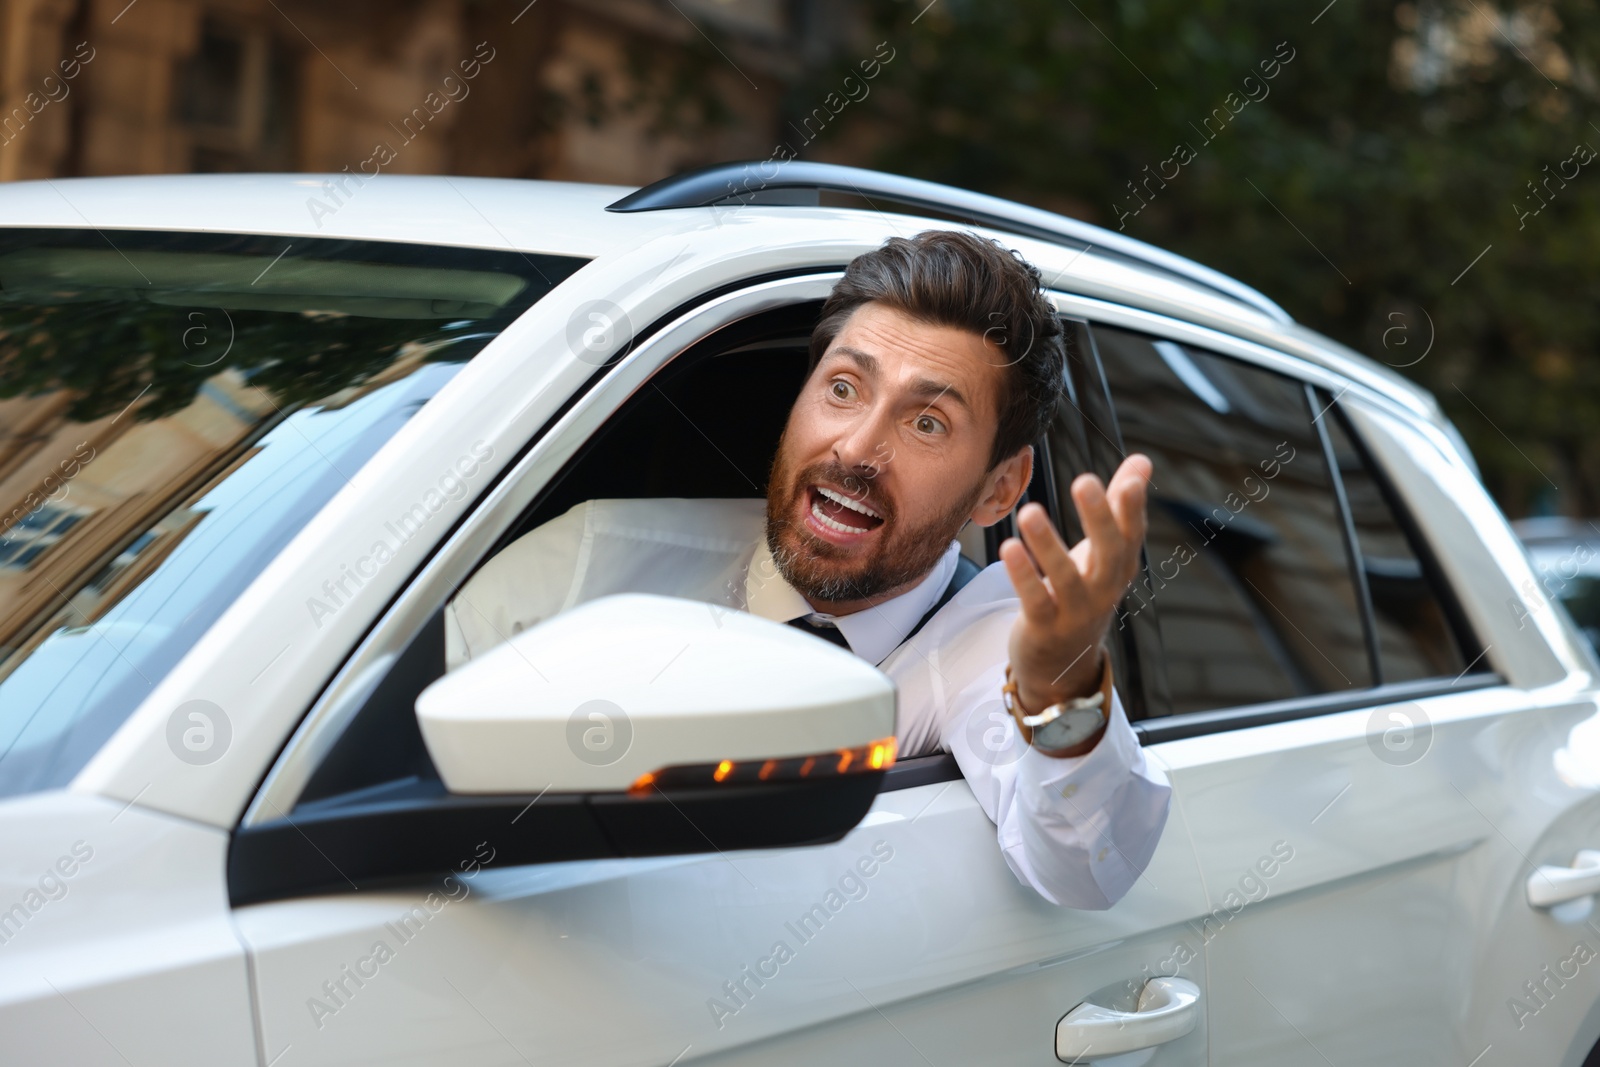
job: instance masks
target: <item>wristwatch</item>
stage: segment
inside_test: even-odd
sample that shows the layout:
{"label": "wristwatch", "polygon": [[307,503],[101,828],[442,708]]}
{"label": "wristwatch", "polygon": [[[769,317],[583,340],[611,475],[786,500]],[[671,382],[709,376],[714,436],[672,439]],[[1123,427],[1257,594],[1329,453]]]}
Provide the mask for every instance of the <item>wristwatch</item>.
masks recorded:
{"label": "wristwatch", "polygon": [[1020,705],[1017,694],[1017,686],[1008,663],[1002,693],[1002,703],[1015,720],[1024,740],[1047,756],[1060,756],[1094,736],[1106,724],[1112,685],[1110,658],[1102,653],[1103,661],[1101,684],[1098,691],[1092,695],[1050,705],[1037,714],[1027,714]]}

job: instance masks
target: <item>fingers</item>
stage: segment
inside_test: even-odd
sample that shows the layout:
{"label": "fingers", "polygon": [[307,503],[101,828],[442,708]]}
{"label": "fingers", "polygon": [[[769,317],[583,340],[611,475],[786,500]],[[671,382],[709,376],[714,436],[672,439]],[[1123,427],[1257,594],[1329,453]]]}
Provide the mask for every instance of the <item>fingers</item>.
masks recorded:
{"label": "fingers", "polygon": [[1114,517],[1124,537],[1136,545],[1143,543],[1146,531],[1146,499],[1148,486],[1153,474],[1153,465],[1146,455],[1135,453],[1126,458],[1115,473],[1107,490],[1107,498]]}
{"label": "fingers", "polygon": [[1058,606],[1071,608],[1079,602],[1083,594],[1083,576],[1043,505],[1031,503],[1019,510],[1017,520],[1019,533],[1038,566],[1048,580]]}
{"label": "fingers", "polygon": [[1147,529],[1146,500],[1147,488],[1153,472],[1153,465],[1146,455],[1132,454],[1126,458],[1112,477],[1110,486],[1104,489],[1093,475],[1081,475],[1072,485],[1072,496],[1086,535],[1085,542],[1075,547],[1073,554],[1081,561],[1086,579],[1098,589],[1103,585],[1116,585],[1118,593],[1134,575]]}
{"label": "fingers", "polygon": [[1019,598],[1024,616],[1031,623],[1047,625],[1054,621],[1057,611],[1056,604],[1021,542],[1014,538],[1007,538],[1000,546],[999,554]]}
{"label": "fingers", "polygon": [[1126,539],[1106,498],[1106,487],[1092,474],[1081,474],[1072,481],[1072,501],[1078,509],[1078,522],[1083,523],[1083,534],[1093,546],[1096,557],[1118,557]]}
{"label": "fingers", "polygon": [[1086,539],[1069,550],[1043,507],[1033,502],[1018,510],[1016,522],[1021,541],[1008,538],[999,551],[1029,620],[1045,623],[1064,612],[1073,613],[1086,603],[1120,596],[1134,574],[1147,527],[1146,504],[1147,487],[1154,470],[1149,458],[1137,453],[1126,457],[1106,488],[1094,474],[1082,474],[1072,483],[1071,493]]}
{"label": "fingers", "polygon": [[1054,575],[1068,560],[1067,547],[1055,528],[1043,506],[1037,503],[1028,503],[1018,510],[1016,524],[1019,535],[1031,553],[1040,570],[1054,581]]}

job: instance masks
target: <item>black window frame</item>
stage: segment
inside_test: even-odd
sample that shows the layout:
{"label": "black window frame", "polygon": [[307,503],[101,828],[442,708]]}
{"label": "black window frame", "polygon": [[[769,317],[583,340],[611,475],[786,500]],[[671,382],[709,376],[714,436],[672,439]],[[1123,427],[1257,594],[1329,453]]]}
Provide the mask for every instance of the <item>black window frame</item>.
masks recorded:
{"label": "black window frame", "polygon": [[[1127,453],[1091,323],[1083,317],[1062,315],[1066,335],[1067,375],[1071,404],[1078,411],[1081,430],[1078,446],[1086,456],[1085,469],[1108,482]],[[1111,638],[1111,652],[1118,693],[1131,723],[1170,716],[1170,692],[1164,670],[1145,669],[1142,665],[1164,663],[1164,646],[1157,615],[1146,611],[1122,612]],[[1084,535],[1074,509],[1067,508],[1068,500],[1061,500],[1051,511],[1052,517],[1072,544]],[[1140,547],[1140,581],[1150,579],[1150,563],[1145,546]],[[1046,441],[1044,465],[1053,469],[1053,458]]]}
{"label": "black window frame", "polygon": [[[1128,626],[1115,632],[1141,675],[1122,688],[1130,722],[1142,746],[1146,745],[1503,685],[1506,679],[1494,669],[1473,671],[1487,651],[1465,615],[1458,593],[1441,568],[1431,545],[1394,483],[1338,402],[1341,395],[1278,368],[1259,368],[1281,373],[1305,388],[1330,474],[1375,685],[1364,688],[1180,714],[1149,714],[1153,708],[1171,707],[1160,635],[1161,605],[1152,603],[1131,616]],[[1391,683],[1382,680],[1371,596],[1360,563],[1352,516],[1341,473],[1333,459],[1333,445],[1323,419],[1337,417],[1416,554],[1467,667],[1456,679],[1433,678]],[[1097,322],[1079,316],[1062,315],[1069,328],[1080,323],[1090,343],[1069,349],[1069,373],[1075,376],[1075,399],[1087,422],[1098,427],[1115,452],[1102,449],[1102,456],[1127,453],[1094,335]],[[1157,334],[1145,326],[1123,327],[1104,322],[1106,327],[1131,330],[1159,339],[1186,342]],[[1209,353],[1256,368],[1257,363],[1207,347]],[[1141,553],[1141,577],[1149,577],[1148,554]],[[1141,695],[1142,704],[1128,698],[1133,692]],[[1104,478],[1110,467],[1094,470]],[[1055,515],[1059,525],[1069,516]]]}
{"label": "black window frame", "polygon": [[[1330,415],[1335,418],[1375,484],[1392,517],[1416,555],[1426,582],[1438,601],[1451,635],[1465,664],[1464,675],[1483,658],[1487,650],[1471,626],[1457,591],[1444,572],[1426,536],[1396,484],[1363,437],[1336,396],[1308,383],[1307,387],[1314,399],[1320,400]],[[1361,577],[1362,594],[1369,604],[1368,631],[1373,656],[1377,656],[1378,641],[1366,572],[1359,559],[1359,540],[1354,531],[1353,514],[1346,507],[1347,539],[1352,567]],[[1345,496],[1343,477],[1335,460],[1331,437],[1324,427],[1320,430],[1330,468],[1341,496]],[[1374,678],[1382,679],[1381,660],[1374,659]]]}

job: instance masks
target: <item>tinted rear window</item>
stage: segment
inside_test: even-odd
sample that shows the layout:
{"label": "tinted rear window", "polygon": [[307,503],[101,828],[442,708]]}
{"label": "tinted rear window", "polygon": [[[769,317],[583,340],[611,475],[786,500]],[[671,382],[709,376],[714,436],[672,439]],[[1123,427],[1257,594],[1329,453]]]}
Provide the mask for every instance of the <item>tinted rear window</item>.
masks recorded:
{"label": "tinted rear window", "polygon": [[1133,585],[1126,611],[1156,611],[1173,713],[1198,712],[1372,686],[1363,619],[1351,574],[1342,518],[1305,387],[1290,378],[1197,348],[1099,325],[1094,331],[1125,445],[1150,457],[1155,465],[1149,500],[1148,573]]}

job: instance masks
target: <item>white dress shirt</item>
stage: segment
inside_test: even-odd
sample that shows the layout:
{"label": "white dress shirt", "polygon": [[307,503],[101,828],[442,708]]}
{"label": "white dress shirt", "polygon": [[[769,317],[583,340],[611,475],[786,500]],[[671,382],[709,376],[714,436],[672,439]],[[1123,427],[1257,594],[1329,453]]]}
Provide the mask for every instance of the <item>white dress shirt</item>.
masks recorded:
{"label": "white dress shirt", "polygon": [[718,603],[782,623],[801,616],[838,626],[852,651],[875,664],[893,680],[898,692],[897,738],[902,759],[946,750],[953,753],[976,799],[996,826],[999,848],[1016,876],[1053,903],[1084,909],[1107,909],[1126,893],[1152,856],[1169,811],[1170,788],[1162,771],[1148,762],[1114,693],[1106,733],[1086,756],[1051,758],[1024,744],[1000,700],[1010,632],[1021,606],[1001,563],[986,568],[945,604],[909,642],[904,638],[942,595],[954,571],[960,547],[954,541],[924,581],[905,594],[863,611],[836,617],[819,613],[778,574],[765,540],[765,500],[591,500],[521,537],[485,564],[446,607],[446,668],[451,669],[557,612],[610,593],[646,592]]}

